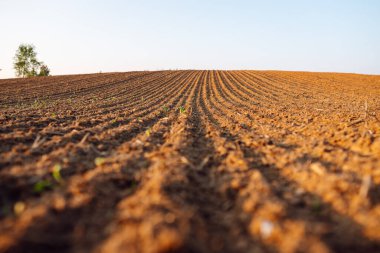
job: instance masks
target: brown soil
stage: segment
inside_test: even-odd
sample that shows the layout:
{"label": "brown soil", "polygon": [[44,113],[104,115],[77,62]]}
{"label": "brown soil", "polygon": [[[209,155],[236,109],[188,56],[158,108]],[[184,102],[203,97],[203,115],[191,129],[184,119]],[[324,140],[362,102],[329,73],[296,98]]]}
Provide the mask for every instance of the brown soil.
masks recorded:
{"label": "brown soil", "polygon": [[380,252],[380,76],[346,74],[261,71],[157,71],[64,76],[39,78],[0,80],[0,252]]}

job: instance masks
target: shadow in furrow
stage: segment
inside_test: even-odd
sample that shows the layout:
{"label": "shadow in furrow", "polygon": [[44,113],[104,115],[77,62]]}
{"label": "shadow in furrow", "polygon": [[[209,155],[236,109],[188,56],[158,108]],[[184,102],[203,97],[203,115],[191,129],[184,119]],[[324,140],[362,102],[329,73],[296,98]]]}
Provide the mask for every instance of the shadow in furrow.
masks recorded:
{"label": "shadow in furrow", "polygon": [[[89,200],[78,206],[73,207],[66,203],[65,207],[57,209],[54,204],[48,208],[46,214],[34,221],[29,226],[23,235],[17,240],[16,244],[5,252],[90,252],[108,238],[109,233],[105,228],[115,219],[117,212],[116,208],[120,201],[130,197],[137,189],[138,182],[136,180],[137,176],[141,170],[149,167],[150,162],[144,154],[147,152],[153,152],[155,147],[162,145],[164,141],[163,132],[154,132],[150,137],[150,142],[156,145],[149,145],[128,160],[123,162],[126,166],[121,171],[117,172],[100,173],[86,183],[83,192],[91,196]],[[64,188],[65,196],[65,200],[75,198],[70,191]]]}
{"label": "shadow in furrow", "polygon": [[104,229],[113,218],[116,212],[117,203],[122,199],[127,197],[133,193],[136,182],[131,178],[127,178],[120,174],[112,173],[106,175],[102,174],[93,179],[90,184],[88,190],[91,195],[91,199],[86,203],[77,207],[71,207],[66,205],[64,208],[50,207],[45,215],[35,220],[13,247],[10,248],[4,252],[10,253],[47,252],[90,252],[97,244],[105,239],[107,234]]}
{"label": "shadow in furrow", "polygon": [[[321,197],[311,192],[307,192],[303,193],[302,198],[296,195],[296,191],[300,186],[294,181],[283,176],[278,168],[272,165],[263,164],[261,161],[261,154],[253,150],[238,140],[238,144],[243,152],[245,158],[249,163],[249,168],[259,170],[271,187],[272,192],[285,204],[286,210],[286,217],[291,219],[300,220],[307,223],[312,230],[312,225],[321,222],[328,225],[329,231],[320,238],[336,252],[378,252],[380,249],[380,242],[371,240],[365,237],[362,232],[362,226],[351,218],[337,212],[330,204],[323,201]],[[229,139],[237,140],[237,137],[229,133]]]}

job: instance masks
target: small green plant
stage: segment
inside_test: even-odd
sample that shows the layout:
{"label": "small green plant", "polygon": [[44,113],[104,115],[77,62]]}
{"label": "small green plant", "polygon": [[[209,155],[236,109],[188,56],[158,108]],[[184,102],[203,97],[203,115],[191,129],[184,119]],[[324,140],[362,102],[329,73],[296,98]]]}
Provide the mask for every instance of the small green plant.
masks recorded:
{"label": "small green plant", "polygon": [[58,116],[54,113],[52,113],[51,116],[52,118],[56,118]]}
{"label": "small green plant", "polygon": [[60,173],[61,169],[62,169],[60,164],[55,164],[55,166],[53,168],[52,175],[54,179],[57,183],[62,183],[63,181],[62,177]]}
{"label": "small green plant", "polygon": [[148,138],[151,134],[151,128],[148,128],[145,132],[146,136],[148,136]]}
{"label": "small green plant", "polygon": [[35,183],[33,187],[33,191],[36,193],[41,193],[47,190],[49,190],[53,188],[56,184],[61,184],[63,183],[63,179],[61,175],[61,170],[62,168],[60,164],[55,164],[51,173],[52,176],[55,182],[55,183],[50,180],[44,179],[46,180],[41,180]]}
{"label": "small green plant", "polygon": [[99,157],[95,158],[94,162],[96,166],[102,166],[100,165],[104,164],[105,160],[106,159],[102,157]]}
{"label": "small green plant", "polygon": [[169,111],[169,107],[165,106],[163,106],[163,109],[162,109],[164,113],[170,112]]}
{"label": "small green plant", "polygon": [[180,114],[186,113],[186,110],[184,106],[180,106],[179,109]]}
{"label": "small green plant", "polygon": [[48,180],[41,180],[34,184],[33,191],[36,193],[40,193],[44,191],[52,188],[53,184]]}
{"label": "small green plant", "polygon": [[31,106],[32,109],[40,109],[46,106],[46,102],[44,101],[43,101],[36,99]]}

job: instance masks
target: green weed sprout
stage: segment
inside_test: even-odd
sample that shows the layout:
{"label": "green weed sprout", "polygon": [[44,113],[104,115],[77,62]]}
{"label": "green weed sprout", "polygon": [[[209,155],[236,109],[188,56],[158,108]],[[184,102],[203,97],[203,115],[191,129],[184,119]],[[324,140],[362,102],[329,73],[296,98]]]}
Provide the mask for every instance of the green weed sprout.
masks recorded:
{"label": "green weed sprout", "polygon": [[41,180],[43,181],[39,181],[36,183],[34,185],[33,191],[36,193],[40,193],[48,189],[51,189],[52,187],[52,183],[50,181],[46,180]]}
{"label": "green weed sprout", "polygon": [[96,160],[94,161],[96,166],[102,166],[100,165],[104,164],[105,160],[106,159],[102,157],[98,157],[94,159]]}
{"label": "green weed sprout", "polygon": [[60,173],[61,169],[62,169],[60,164],[55,164],[54,168],[53,169],[52,175],[55,181],[59,183],[62,183],[63,181],[62,177]]}
{"label": "green weed sprout", "polygon": [[151,133],[151,128],[148,128],[145,132],[145,134],[149,137]]}
{"label": "green weed sprout", "polygon": [[180,106],[179,109],[180,114],[182,114],[186,112],[186,110],[184,106]]}

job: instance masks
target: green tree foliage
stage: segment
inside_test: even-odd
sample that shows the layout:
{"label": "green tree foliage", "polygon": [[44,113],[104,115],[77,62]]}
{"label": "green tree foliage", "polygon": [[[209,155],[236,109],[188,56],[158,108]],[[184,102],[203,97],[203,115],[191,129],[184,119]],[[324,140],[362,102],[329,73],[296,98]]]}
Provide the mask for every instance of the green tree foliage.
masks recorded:
{"label": "green tree foliage", "polygon": [[49,76],[50,72],[50,70],[47,65],[43,64],[42,64],[40,68],[40,70],[38,76]]}
{"label": "green tree foliage", "polygon": [[38,61],[36,57],[37,53],[35,52],[35,48],[33,45],[27,44],[21,44],[18,49],[14,58],[14,68],[16,72],[16,76],[20,77],[43,76],[48,76],[50,72],[50,69],[42,62]]}

